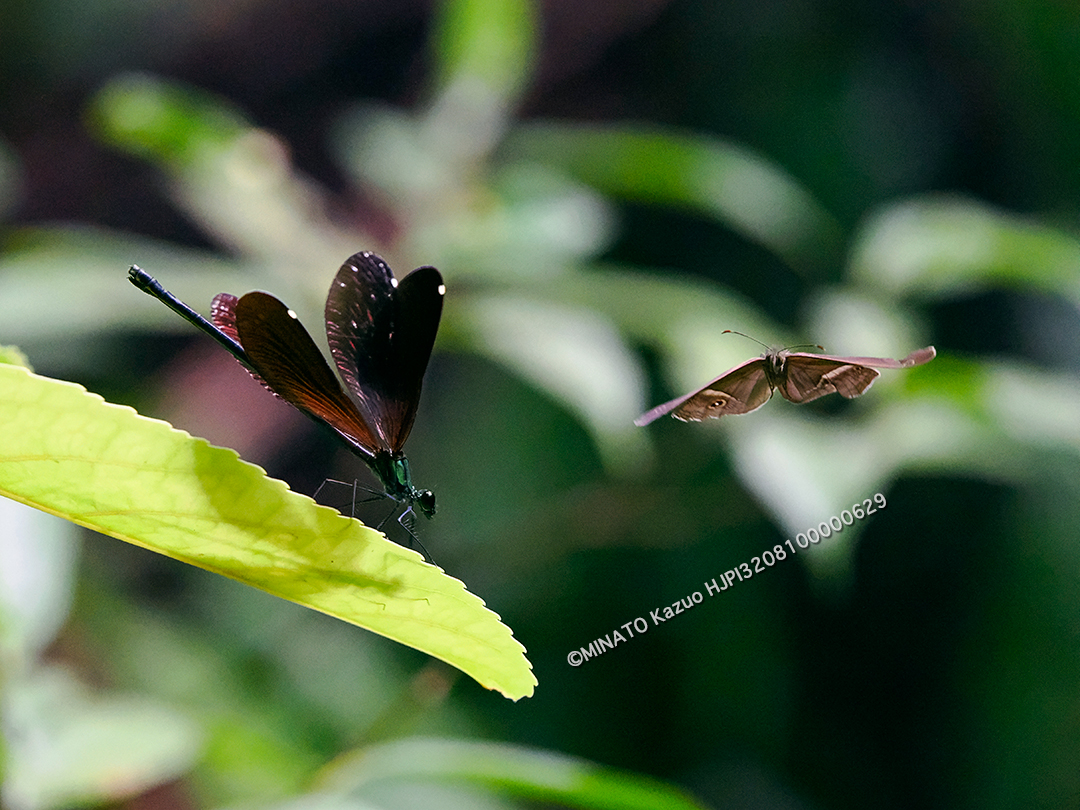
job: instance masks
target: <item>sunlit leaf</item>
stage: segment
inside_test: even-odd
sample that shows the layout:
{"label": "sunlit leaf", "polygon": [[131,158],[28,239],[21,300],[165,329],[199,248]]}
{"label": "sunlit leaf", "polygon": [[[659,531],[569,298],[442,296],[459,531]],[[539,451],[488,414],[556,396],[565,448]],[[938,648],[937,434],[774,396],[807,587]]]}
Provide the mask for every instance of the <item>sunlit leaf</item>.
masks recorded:
{"label": "sunlit leaf", "polygon": [[377,532],[293,492],[255,466],[241,461],[232,450],[217,448],[127,408],[107,403],[76,385],[42,378],[16,366],[0,366],[0,493],[92,529],[224,575],[358,625],[442,659],[489,687],[515,699],[531,694],[535,680],[522,649],[499,619],[459,582]]}

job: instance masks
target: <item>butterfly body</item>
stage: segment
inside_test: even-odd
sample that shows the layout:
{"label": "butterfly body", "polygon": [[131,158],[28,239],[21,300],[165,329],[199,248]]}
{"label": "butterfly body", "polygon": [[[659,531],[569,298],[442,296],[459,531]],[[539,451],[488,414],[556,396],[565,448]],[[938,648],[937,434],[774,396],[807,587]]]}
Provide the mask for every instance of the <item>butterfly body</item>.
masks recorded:
{"label": "butterfly body", "polygon": [[634,424],[643,426],[668,413],[685,422],[751,412],[764,404],[776,389],[786,399],[795,403],[808,402],[831,393],[837,393],[846,398],[854,398],[865,392],[879,375],[875,368],[906,368],[929,362],[937,353],[931,346],[913,352],[902,360],[868,357],[837,357],[784,350],[770,350],[763,355],[736,366],[701,388],[656,407],[636,419]]}
{"label": "butterfly body", "polygon": [[440,273],[433,267],[418,268],[399,282],[384,261],[368,251],[352,255],[340,268],[330,288],[325,309],[327,340],[345,388],[331,369],[317,345],[292,311],[271,294],[255,290],[238,298],[224,293],[215,297],[211,306],[212,324],[163,289],[149,274],[134,266],[130,272],[132,283],[155,296],[227,348],[266,389],[332,430],[378,477],[389,497],[432,516],[436,510],[434,494],[414,487],[408,463],[402,449],[415,419],[423,378],[438,329],[445,289]]}

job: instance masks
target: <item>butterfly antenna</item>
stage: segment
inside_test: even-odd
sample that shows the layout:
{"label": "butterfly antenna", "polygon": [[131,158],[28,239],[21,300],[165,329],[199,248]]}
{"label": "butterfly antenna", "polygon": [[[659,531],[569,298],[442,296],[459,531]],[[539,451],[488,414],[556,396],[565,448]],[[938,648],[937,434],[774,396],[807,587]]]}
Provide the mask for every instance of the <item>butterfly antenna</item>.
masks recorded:
{"label": "butterfly antenna", "polygon": [[757,343],[763,347],[767,350],[770,350],[770,347],[757,339],[738,331],[734,330],[724,330],[721,334],[728,334],[726,333],[736,334],[747,338]]}
{"label": "butterfly antenna", "polygon": [[[745,337],[759,344],[768,350],[772,348],[753,337],[734,330],[724,330],[723,334],[731,333]],[[818,344],[800,344],[798,345],[785,347],[785,351],[803,348],[815,348],[824,351],[824,347]]]}

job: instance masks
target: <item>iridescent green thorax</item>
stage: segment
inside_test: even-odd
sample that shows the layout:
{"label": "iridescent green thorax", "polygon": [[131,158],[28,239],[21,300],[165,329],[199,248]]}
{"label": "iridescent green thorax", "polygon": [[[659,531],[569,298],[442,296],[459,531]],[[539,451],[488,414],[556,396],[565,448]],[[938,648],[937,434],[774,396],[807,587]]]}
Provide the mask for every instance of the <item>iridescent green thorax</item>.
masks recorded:
{"label": "iridescent green thorax", "polygon": [[380,480],[389,496],[399,502],[418,505],[419,509],[428,517],[435,515],[435,496],[430,490],[418,490],[412,483],[408,459],[401,453],[391,453],[382,451],[369,460],[369,464]]}

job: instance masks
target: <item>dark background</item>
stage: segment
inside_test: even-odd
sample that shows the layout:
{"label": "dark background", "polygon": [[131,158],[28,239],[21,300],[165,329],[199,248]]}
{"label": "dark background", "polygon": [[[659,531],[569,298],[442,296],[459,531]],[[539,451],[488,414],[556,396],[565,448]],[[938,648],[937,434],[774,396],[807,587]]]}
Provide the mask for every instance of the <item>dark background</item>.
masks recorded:
{"label": "dark background", "polygon": [[[209,253],[247,271],[265,261],[180,199],[187,163],[124,147],[94,120],[95,99],[118,76],[134,69],[205,92],[222,110],[279,138],[293,169],[311,180],[336,227],[356,227],[392,253],[395,269],[436,261],[449,278],[448,309],[409,450],[417,483],[439,493],[441,514],[421,532],[436,561],[488,602],[526,647],[540,683],[534,697],[512,704],[464,679],[414,713],[393,708],[429,662],[415,652],[211,575],[97,535],[84,538],[70,617],[45,656],[100,690],[147,695],[196,721],[207,741],[178,773],[160,775],[156,806],[211,806],[300,795],[323,764],[357,744],[418,733],[534,745],[675,782],[712,807],[1075,807],[1080,797],[1080,601],[1077,548],[1076,311],[1080,255],[1074,236],[1080,175],[1080,10],[1056,0],[825,2],[820,0],[541,2],[537,59],[510,108],[508,129],[532,121],[656,125],[666,132],[746,147],[789,174],[832,218],[835,240],[800,264],[702,208],[596,185],[612,220],[610,236],[572,257],[575,283],[538,279],[525,254],[476,251],[475,263],[507,268],[505,276],[470,274],[471,248],[423,231],[401,193],[367,184],[344,164],[339,130],[360,101],[417,113],[439,93],[431,4],[366,0],[70,4],[22,0],[0,8],[0,212],[0,343],[20,345],[38,372],[65,378],[232,448],[309,494],[323,478],[358,474],[331,440],[271,401],[191,328],[138,313],[123,273],[143,243],[166,249],[152,271],[180,293],[170,265]],[[707,355],[679,367],[660,327],[629,325],[631,306],[650,305],[625,287],[626,309],[589,303],[590,271],[651,275],[688,298],[703,284],[800,343],[822,341],[823,297],[841,289],[867,298],[906,326],[904,345],[834,347],[850,354],[903,353],[933,342],[940,358],[853,403],[824,401],[801,409],[779,399],[730,428],[663,421],[635,438],[639,464],[612,463],[591,425],[552,386],[500,362],[453,303],[487,291],[543,289],[546,299],[606,314],[647,376],[643,404],[661,402],[733,364]],[[885,493],[889,506],[848,534],[832,563],[787,562],[575,669],[565,655],[792,536],[801,524],[779,505],[849,476],[860,455],[838,436],[898,407],[910,430],[865,439],[880,457],[855,497]],[[25,279],[29,261],[56,254],[68,280],[84,271],[70,235],[118,254],[114,286],[99,284],[75,333],[51,309],[66,281],[39,272],[34,329],[5,302],[4,277]],[[775,418],[815,427],[823,479],[784,473],[766,484],[752,474],[753,431]],[[896,249],[929,245],[920,281],[894,284],[861,257],[880,247],[878,224],[926,202],[932,218]],[[480,156],[479,186],[512,197],[494,176],[520,154],[511,144]],[[975,218],[931,238],[941,200]],[[336,265],[319,260],[312,288],[324,288]],[[944,401],[958,422],[915,408]],[[911,451],[919,434],[957,440]],[[815,520],[838,514],[851,500],[830,500]],[[165,686],[158,667],[189,674]],[[716,328],[748,328],[717,313]],[[249,286],[272,288],[272,273]]]}

